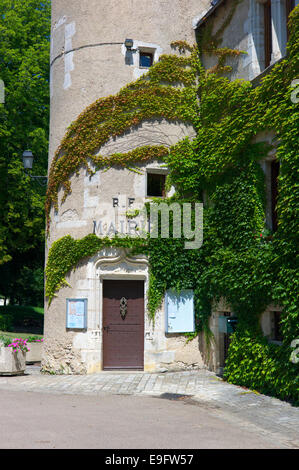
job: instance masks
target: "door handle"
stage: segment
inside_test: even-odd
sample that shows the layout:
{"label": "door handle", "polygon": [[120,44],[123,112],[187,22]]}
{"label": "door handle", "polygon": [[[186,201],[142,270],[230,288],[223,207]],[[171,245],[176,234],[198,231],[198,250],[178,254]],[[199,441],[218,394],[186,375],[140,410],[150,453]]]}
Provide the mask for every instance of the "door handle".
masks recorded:
{"label": "door handle", "polygon": [[109,324],[108,326],[103,327],[104,331],[107,331],[108,332],[110,328]]}

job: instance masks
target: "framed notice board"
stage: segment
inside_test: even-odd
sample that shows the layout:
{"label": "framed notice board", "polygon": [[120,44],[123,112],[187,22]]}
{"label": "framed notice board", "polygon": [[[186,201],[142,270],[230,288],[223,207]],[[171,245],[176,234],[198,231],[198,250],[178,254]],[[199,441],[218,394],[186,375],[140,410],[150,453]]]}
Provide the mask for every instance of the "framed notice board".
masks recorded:
{"label": "framed notice board", "polygon": [[166,292],[165,303],[165,312],[166,322],[165,329],[166,333],[180,333],[195,332],[194,306],[194,295],[193,290],[183,290],[180,292],[176,292],[173,290],[169,290]]}
{"label": "framed notice board", "polygon": [[80,299],[66,299],[66,328],[73,329],[87,329],[87,298],[82,298]]}

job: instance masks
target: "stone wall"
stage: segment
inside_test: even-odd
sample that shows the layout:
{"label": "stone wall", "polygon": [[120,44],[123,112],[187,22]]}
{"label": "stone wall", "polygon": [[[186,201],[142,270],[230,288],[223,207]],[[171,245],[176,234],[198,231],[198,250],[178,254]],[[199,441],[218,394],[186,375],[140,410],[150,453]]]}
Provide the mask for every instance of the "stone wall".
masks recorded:
{"label": "stone wall", "polygon": [[150,0],[132,0],[128,1],[108,0],[52,0],[51,58],[51,112],[49,162],[50,162],[69,124],[89,105],[99,98],[117,93],[126,84],[133,81],[143,72],[136,63],[137,51],[132,53],[132,60],[128,60],[124,45],[125,38],[134,39],[134,47],[149,47],[155,50],[155,61],[163,53],[171,53],[170,42],[178,40],[186,40],[192,44],[196,41],[191,19],[198,14],[209,4],[209,0]]}

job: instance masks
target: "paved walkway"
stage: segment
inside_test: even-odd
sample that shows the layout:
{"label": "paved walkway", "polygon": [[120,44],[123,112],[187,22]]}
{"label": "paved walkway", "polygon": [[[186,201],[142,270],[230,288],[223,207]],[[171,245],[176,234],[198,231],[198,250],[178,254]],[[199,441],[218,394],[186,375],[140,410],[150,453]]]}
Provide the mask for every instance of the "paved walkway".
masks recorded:
{"label": "paved walkway", "polygon": [[213,413],[225,415],[252,430],[256,429],[289,447],[299,447],[299,408],[293,407],[288,403],[229,384],[218,377],[214,373],[204,370],[160,373],[128,372],[105,372],[89,375],[47,375],[41,374],[38,366],[27,366],[26,375],[13,377],[0,377],[0,390],[80,395],[99,395],[103,394],[118,395],[143,395],[180,400],[185,403],[194,404],[209,409]]}

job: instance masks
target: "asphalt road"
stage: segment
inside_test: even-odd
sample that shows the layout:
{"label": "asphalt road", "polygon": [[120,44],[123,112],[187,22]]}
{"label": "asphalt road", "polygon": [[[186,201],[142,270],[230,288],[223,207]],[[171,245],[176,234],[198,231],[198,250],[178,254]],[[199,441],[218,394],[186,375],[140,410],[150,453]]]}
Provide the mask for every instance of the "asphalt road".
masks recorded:
{"label": "asphalt road", "polygon": [[155,397],[111,395],[105,394],[94,396],[55,394],[0,390],[0,449],[191,449],[220,449],[224,448],[243,449],[258,449],[291,448],[287,442],[279,442],[270,432],[265,432],[249,423],[204,403],[197,403],[190,399],[174,401]]}

